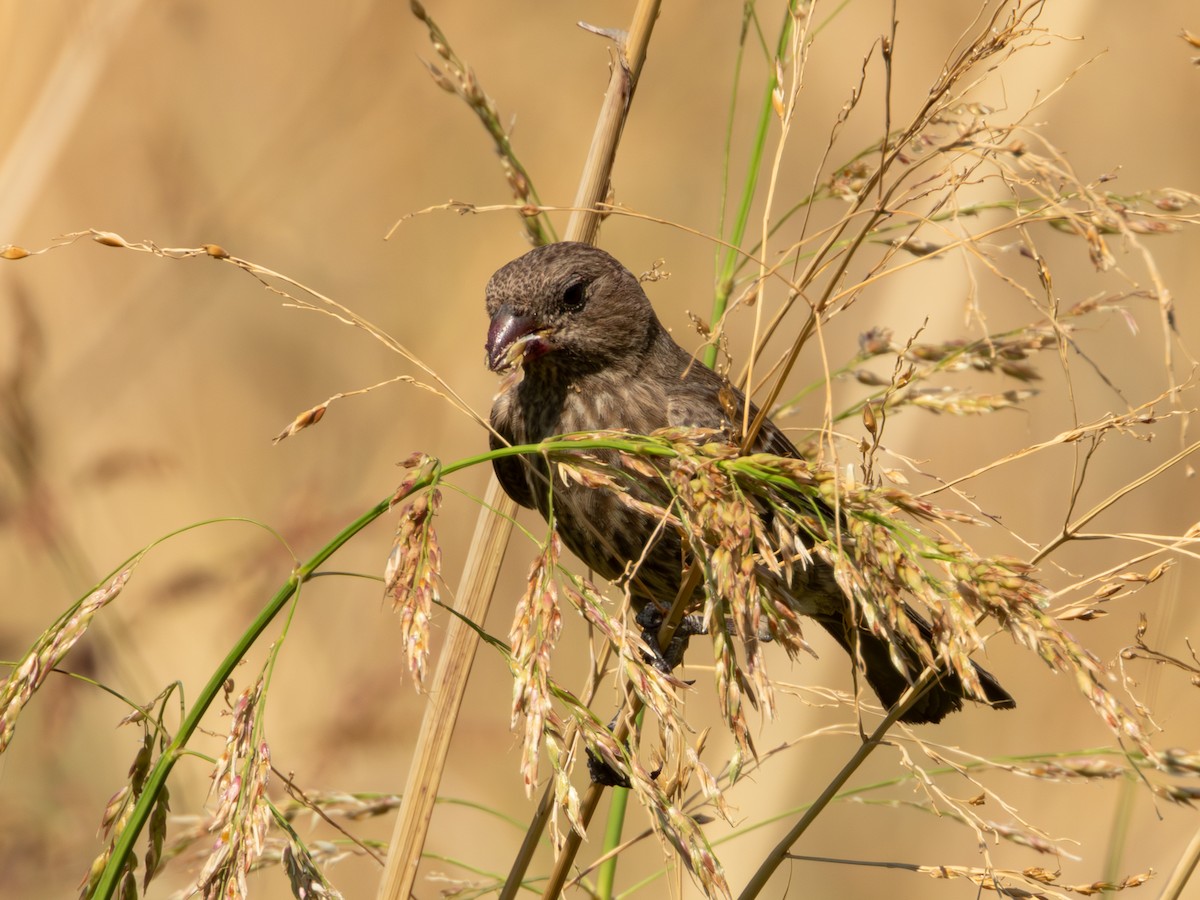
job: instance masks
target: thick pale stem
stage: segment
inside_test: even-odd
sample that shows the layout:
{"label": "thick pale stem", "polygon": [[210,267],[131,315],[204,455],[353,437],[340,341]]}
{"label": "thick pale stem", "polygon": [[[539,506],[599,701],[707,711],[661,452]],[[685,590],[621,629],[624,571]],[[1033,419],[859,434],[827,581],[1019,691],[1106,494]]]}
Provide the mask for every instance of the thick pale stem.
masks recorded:
{"label": "thick pale stem", "polygon": [[[478,643],[478,634],[457,617],[450,617],[447,634],[417,744],[417,756],[411,766],[378,897],[382,900],[406,900],[411,894],[453,732]],[[616,150],[659,9],[659,0],[640,0],[627,36],[619,49],[620,58],[613,71],[580,184],[573,214],[565,234],[567,240],[593,242],[600,224],[600,212],[595,208],[606,196]],[[456,609],[471,622],[484,622],[496,583],[501,562],[511,531],[517,506],[503,494],[494,476],[489,483],[486,501],[478,519],[471,552],[463,572]],[[524,871],[509,875],[519,883]]]}

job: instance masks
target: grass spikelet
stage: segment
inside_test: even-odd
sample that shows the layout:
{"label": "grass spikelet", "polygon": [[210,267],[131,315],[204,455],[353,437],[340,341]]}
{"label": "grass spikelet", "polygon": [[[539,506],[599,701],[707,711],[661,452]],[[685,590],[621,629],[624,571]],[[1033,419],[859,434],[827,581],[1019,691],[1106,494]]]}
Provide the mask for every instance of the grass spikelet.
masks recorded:
{"label": "grass spikelet", "polygon": [[441,491],[434,486],[406,500],[417,482],[437,482],[438,463],[417,453],[404,464],[411,470],[393,496],[393,505],[400,501],[399,522],[385,569],[385,595],[391,598],[393,607],[400,615],[403,655],[416,689],[421,690],[425,683],[433,605],[440,600],[439,582],[441,569],[441,551],[433,524],[441,502]]}
{"label": "grass spikelet", "polygon": [[642,770],[631,780],[633,788],[652,815],[651,821],[660,837],[666,844],[673,848],[679,859],[708,898],[727,898],[732,896],[721,864],[695,818],[689,815],[663,793],[656,783]]}
{"label": "grass spikelet", "polygon": [[677,691],[688,686],[672,674],[665,673],[650,661],[656,657],[638,630],[628,628],[621,618],[610,614],[600,593],[590,581],[572,576],[564,579],[561,586],[568,600],[597,632],[615,651],[618,661],[617,674],[643,705],[653,713],[667,733],[681,733],[687,729],[681,715]]}
{"label": "grass spikelet", "polygon": [[437,62],[425,61],[426,67],[436,86],[448,93],[458,96],[477,117],[492,140],[506,180],[514,198],[532,211],[522,217],[523,226],[531,243],[541,245],[556,239],[548,219],[536,211],[540,202],[530,176],[515,154],[508,131],[502,121],[495,102],[482,87],[474,70],[453,50],[448,37],[420,4],[412,4],[412,11],[415,17],[427,27],[430,44],[437,57]]}
{"label": "grass spikelet", "polygon": [[94,616],[120,593],[131,575],[131,570],[125,570],[117,575],[108,585],[89,594],[51,628],[42,634],[32,648],[13,668],[0,691],[0,753],[4,752],[11,742],[21,711],[49,676],[86,632]]}
{"label": "grass spikelet", "polygon": [[207,900],[230,900],[249,896],[246,877],[263,854],[267,831],[272,818],[266,790],[270,775],[270,751],[266,741],[257,737],[262,729],[257,715],[265,683],[260,676],[255,685],[244,690],[235,702],[224,747],[215,764],[210,795],[217,797],[217,807],[207,830],[217,836],[193,889]]}
{"label": "grass spikelet", "polygon": [[561,549],[561,542],[556,532],[545,543],[543,552],[532,562],[525,591],[518,604],[510,631],[511,651],[510,665],[514,678],[511,726],[515,729],[520,719],[525,719],[522,735],[521,770],[527,795],[531,795],[537,781],[539,752],[546,723],[552,713],[552,698],[550,686],[550,656],[561,631],[562,622],[555,574]]}
{"label": "grass spikelet", "polygon": [[[128,823],[135,805],[142,793],[146,777],[153,759],[153,738],[148,729],[128,771],[128,781],[107,802],[101,818],[101,836],[109,840],[108,846],[95,859],[80,884],[81,897],[89,897],[97,880],[112,856],[115,835],[120,834]],[[157,870],[161,858],[166,829],[166,820],[169,807],[169,795],[165,788],[157,801],[151,820],[149,845],[146,854],[143,887],[147,886]],[[122,880],[127,896],[136,896],[136,859],[130,858],[123,867]]]}

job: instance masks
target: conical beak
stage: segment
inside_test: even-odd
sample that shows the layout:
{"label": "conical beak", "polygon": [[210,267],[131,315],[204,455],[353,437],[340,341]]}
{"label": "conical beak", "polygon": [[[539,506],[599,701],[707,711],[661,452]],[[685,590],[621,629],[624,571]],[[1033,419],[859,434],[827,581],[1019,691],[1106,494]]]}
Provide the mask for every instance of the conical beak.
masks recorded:
{"label": "conical beak", "polygon": [[486,346],[487,364],[492,371],[499,372],[535,359],[549,351],[550,347],[544,330],[539,330],[537,321],[532,317],[516,313],[509,306],[503,306],[497,311],[490,324]]}

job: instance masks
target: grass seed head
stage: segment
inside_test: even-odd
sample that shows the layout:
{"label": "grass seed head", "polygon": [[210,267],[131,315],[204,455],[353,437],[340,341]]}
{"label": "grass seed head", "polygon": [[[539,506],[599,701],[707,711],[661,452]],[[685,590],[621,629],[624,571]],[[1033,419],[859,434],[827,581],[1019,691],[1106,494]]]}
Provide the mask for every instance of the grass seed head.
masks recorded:
{"label": "grass seed head", "polygon": [[49,675],[84,635],[96,613],[118,596],[130,577],[132,570],[125,570],[117,575],[108,585],[91,593],[68,615],[52,628],[42,634],[27,655],[12,668],[8,678],[0,689],[0,755],[6,750],[14,734],[17,720],[22,710]]}
{"label": "grass seed head", "polygon": [[404,658],[416,688],[421,689],[425,682],[433,604],[440,602],[441,549],[432,523],[441,503],[441,491],[435,488],[412,497],[401,506],[398,526],[385,569],[385,595],[391,598],[394,611],[399,612],[401,623],[401,641]]}

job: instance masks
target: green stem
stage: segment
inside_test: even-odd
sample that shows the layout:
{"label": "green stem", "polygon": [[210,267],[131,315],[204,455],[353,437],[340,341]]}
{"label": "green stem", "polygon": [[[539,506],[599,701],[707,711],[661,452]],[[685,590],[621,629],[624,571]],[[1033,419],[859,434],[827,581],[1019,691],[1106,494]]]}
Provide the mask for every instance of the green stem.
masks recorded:
{"label": "green stem", "polygon": [[[742,254],[733,248],[740,247],[747,227],[751,208],[755,194],[769,126],[773,114],[772,95],[776,86],[775,71],[773,65],[767,83],[740,203],[729,242],[732,247],[726,250],[723,256],[712,309],[711,322],[715,327],[725,312],[733,287],[733,276]],[[792,8],[789,3],[777,45],[776,58],[781,57],[786,51],[793,24]],[[710,368],[714,367],[717,356],[717,346],[711,343],[704,351],[703,362]]]}
{"label": "green stem", "polygon": [[202,719],[252,645],[316,569],[367,525],[386,512],[390,504],[390,499],[379,503],[348,526],[304,565],[296,569],[230,651],[214,672],[192,706],[171,743],[160,757],[147,778],[142,792],[128,822],[115,843],[112,854],[91,896],[108,900],[113,896],[134,846],[176,761],[184,754],[186,745],[199,726]]}
{"label": "green stem", "polygon": [[[621,842],[629,797],[630,788],[614,788],[612,792],[602,851],[607,857],[598,870],[595,896],[601,900],[612,900],[618,857],[615,851]],[[637,730],[641,729],[646,709],[642,708],[636,716]]]}
{"label": "green stem", "polygon": [[[612,790],[609,812],[601,854],[608,854],[619,846],[622,836],[630,789],[618,787]],[[599,868],[597,875],[596,895],[599,900],[612,900],[618,858],[615,854],[606,858]]]}
{"label": "green stem", "polygon": [[[141,794],[125,827],[114,844],[112,854],[90,897],[108,900],[114,895],[126,864],[174,765],[187,751],[186,746],[215,699],[222,694],[224,686],[246,654],[270,624],[296,594],[302,584],[317,574],[316,570],[347,542],[391,507],[392,501],[390,497],[378,503],[345,528],[307,562],[296,568],[217,667],[181,723],[177,732],[148,775]],[[595,438],[579,440],[550,440],[536,444],[505,447],[456,461],[415,483],[410,490],[410,494],[428,487],[435,480],[466,468],[504,457],[521,454],[537,454],[559,451],[613,448],[653,455],[674,456],[674,451],[668,446],[616,439]]]}

